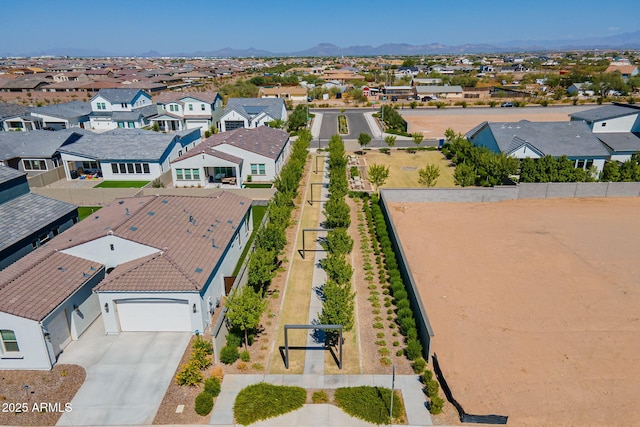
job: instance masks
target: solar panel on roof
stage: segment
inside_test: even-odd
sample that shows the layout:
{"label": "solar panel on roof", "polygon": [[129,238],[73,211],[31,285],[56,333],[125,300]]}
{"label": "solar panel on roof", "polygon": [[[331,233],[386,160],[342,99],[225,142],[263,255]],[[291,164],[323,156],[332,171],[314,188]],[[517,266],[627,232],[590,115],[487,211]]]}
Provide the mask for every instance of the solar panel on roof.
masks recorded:
{"label": "solar panel on roof", "polygon": [[252,115],[257,114],[258,114],[264,110],[265,108],[266,107],[258,106],[245,106],[244,108],[247,113]]}

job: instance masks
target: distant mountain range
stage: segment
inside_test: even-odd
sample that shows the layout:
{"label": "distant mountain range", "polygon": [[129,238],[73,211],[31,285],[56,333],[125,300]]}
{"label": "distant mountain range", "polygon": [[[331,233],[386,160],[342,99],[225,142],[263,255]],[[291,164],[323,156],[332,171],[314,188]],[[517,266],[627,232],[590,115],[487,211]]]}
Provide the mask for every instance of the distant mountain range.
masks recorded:
{"label": "distant mountain range", "polygon": [[[523,52],[576,50],[613,49],[617,50],[640,49],[640,30],[612,36],[574,40],[517,40],[494,44],[476,44],[448,45],[437,43],[433,43],[421,45],[402,44],[385,44],[378,46],[362,45],[342,47],[329,43],[321,43],[303,51],[274,53],[270,51],[251,48],[245,49],[226,48],[208,51],[170,53],[151,50],[147,52],[127,54],[84,49],[60,48],[37,52],[21,56],[72,56],[93,57],[116,56],[161,57],[317,57],[358,56],[396,55],[403,56],[429,54],[469,54]],[[6,53],[5,56],[16,56],[16,53]]]}

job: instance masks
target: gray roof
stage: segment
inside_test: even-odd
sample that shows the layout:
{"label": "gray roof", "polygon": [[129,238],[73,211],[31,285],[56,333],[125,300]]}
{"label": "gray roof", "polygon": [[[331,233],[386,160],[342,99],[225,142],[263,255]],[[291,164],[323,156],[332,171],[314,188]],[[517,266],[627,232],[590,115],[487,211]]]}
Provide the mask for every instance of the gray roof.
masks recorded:
{"label": "gray roof", "polygon": [[30,108],[22,105],[10,103],[6,103],[2,102],[0,105],[0,119],[25,115],[29,114]]}
{"label": "gray roof", "polygon": [[235,109],[237,111],[248,118],[254,117],[263,112],[275,119],[283,119],[282,114],[284,107],[284,100],[280,98],[229,98],[223,114]]}
{"label": "gray roof", "polygon": [[0,160],[5,160],[15,158],[26,158],[30,157],[41,158],[51,158],[63,145],[71,143],[81,137],[80,132],[70,131],[57,131],[59,132],[40,130],[25,132],[0,132]]}
{"label": "gray roof", "polygon": [[216,147],[220,145],[226,144],[273,159],[277,159],[289,140],[289,134],[281,130],[272,128],[267,126],[262,126],[251,129],[242,128],[231,131],[218,133],[208,138],[203,142],[208,147]]}
{"label": "gray roof", "polygon": [[26,172],[23,172],[19,171],[7,166],[0,165],[0,184],[10,181],[19,177],[21,177],[27,175]]}
{"label": "gray roof", "polygon": [[100,96],[113,103],[119,104],[120,103],[132,103],[132,102],[141,90],[139,89],[120,89],[122,88],[106,89],[104,88],[99,90],[98,94],[95,96]]}
{"label": "gray roof", "polygon": [[87,134],[75,142],[60,149],[60,152],[103,161],[112,160],[133,160],[159,162],[168,148],[177,140],[194,132],[200,133],[200,129],[192,129],[169,134],[139,129],[116,129],[111,131],[99,134]]}
{"label": "gray roof", "polygon": [[415,86],[417,93],[461,93],[463,92],[462,86],[448,86],[426,85]]}
{"label": "gray roof", "polygon": [[596,133],[595,135],[615,153],[618,152],[636,152],[640,151],[640,134],[628,132],[618,132],[616,133]]}
{"label": "gray roof", "polygon": [[72,101],[66,103],[44,106],[32,108],[31,111],[32,115],[40,114],[67,119],[90,115],[91,111],[91,105],[89,102],[77,101]]}
{"label": "gray roof", "polygon": [[636,114],[640,113],[640,108],[636,107],[617,105],[609,105],[570,114],[569,115],[572,119],[581,120],[592,122],[620,117],[632,114]]}
{"label": "gray roof", "polygon": [[3,250],[36,232],[46,227],[60,218],[72,212],[77,209],[74,205],[32,193],[27,193],[10,200],[0,205],[0,230],[4,230],[0,234],[0,250]]}
{"label": "gray roof", "polygon": [[[576,121],[550,122],[531,122],[523,120],[519,122],[493,122],[486,125],[492,133],[501,152],[508,154],[524,144],[528,144],[544,155],[550,155],[554,157],[565,155],[572,158],[589,157],[587,158],[601,157],[605,158],[609,156],[609,152],[603,144],[594,136],[586,122]],[[484,131],[485,125],[480,129],[474,128],[474,133],[467,133],[467,137],[471,139],[480,132]]]}

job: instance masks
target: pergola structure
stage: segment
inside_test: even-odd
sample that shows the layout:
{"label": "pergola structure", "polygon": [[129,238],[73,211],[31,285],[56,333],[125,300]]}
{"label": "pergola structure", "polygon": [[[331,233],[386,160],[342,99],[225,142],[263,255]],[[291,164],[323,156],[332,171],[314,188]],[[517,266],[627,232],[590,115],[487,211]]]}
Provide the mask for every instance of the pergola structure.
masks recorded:
{"label": "pergola structure", "polygon": [[341,371],[342,368],[343,356],[342,346],[343,348],[343,340],[342,336],[343,330],[343,325],[330,325],[332,324],[324,325],[302,324],[285,324],[284,328],[285,338],[285,368],[288,369],[289,367],[289,355],[288,332],[289,329],[304,329],[339,330],[339,347],[338,366]]}
{"label": "pergola structure", "polygon": [[[307,251],[305,243],[306,232],[314,232],[331,231],[334,229],[318,228],[306,228],[302,229],[302,249],[300,250],[299,251],[301,255],[302,259],[305,259],[306,251]],[[313,249],[309,249],[309,251],[317,251],[319,250]]]}

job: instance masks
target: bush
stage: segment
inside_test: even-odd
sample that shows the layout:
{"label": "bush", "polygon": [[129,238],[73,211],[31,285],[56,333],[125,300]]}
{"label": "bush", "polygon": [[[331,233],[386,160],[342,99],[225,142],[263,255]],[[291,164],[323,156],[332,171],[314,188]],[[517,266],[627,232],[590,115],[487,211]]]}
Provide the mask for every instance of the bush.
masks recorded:
{"label": "bush", "polygon": [[203,369],[209,367],[212,363],[212,359],[207,353],[207,349],[202,347],[196,348],[194,347],[192,351],[191,357],[191,361],[197,365],[199,369]]}
{"label": "bush", "polygon": [[219,378],[215,377],[210,377],[204,381],[204,391],[214,397],[218,396],[221,390],[221,384]]}
{"label": "bush", "polygon": [[422,382],[426,385],[427,384],[433,379],[433,375],[432,371],[428,370],[425,370],[421,377]]}
{"label": "bush", "polygon": [[198,384],[202,381],[203,377],[198,362],[191,360],[183,365],[179,371],[176,375],[176,380],[179,385],[183,385],[194,386]]}
{"label": "bush", "polygon": [[429,407],[429,412],[434,415],[437,415],[441,413],[444,405],[444,399],[437,395],[430,398]]}
{"label": "bush", "polygon": [[426,385],[426,388],[427,394],[430,398],[433,396],[437,395],[439,390],[439,385],[438,381],[431,379],[433,380],[428,381]]}
{"label": "bush", "polygon": [[213,397],[209,392],[204,391],[196,396],[195,403],[195,411],[198,415],[205,416],[209,414],[213,408]]}
{"label": "bush", "polygon": [[220,355],[220,359],[222,363],[227,364],[232,364],[239,359],[240,356],[237,347],[226,345],[221,350]]}
{"label": "bush", "polygon": [[318,391],[313,392],[312,397],[312,401],[313,403],[318,404],[328,403],[329,401],[327,394],[322,390]]}
{"label": "bush", "polygon": [[242,336],[238,335],[233,332],[229,332],[226,338],[226,342],[227,346],[232,347],[240,347],[242,343]]}
{"label": "bush", "polygon": [[419,374],[423,372],[426,366],[426,361],[421,357],[420,357],[415,360],[413,364],[414,373]]}
{"label": "bush", "polygon": [[410,360],[415,360],[422,356],[422,352],[423,348],[420,342],[416,339],[409,339],[407,342],[406,348],[406,352],[407,356]]}
{"label": "bush", "polygon": [[208,355],[212,355],[213,353],[213,347],[212,342],[204,339],[200,336],[197,336],[193,343],[192,347],[193,351],[199,350],[203,352],[204,354]]}
{"label": "bush", "polygon": [[[392,421],[389,417],[389,406],[391,398],[391,390],[383,387],[362,386],[360,387],[338,388],[335,393],[335,402],[343,411],[350,415],[375,424],[388,424]],[[404,412],[404,407],[398,393],[394,392],[393,417],[397,420]]]}
{"label": "bush", "polygon": [[258,383],[247,387],[240,391],[237,396],[234,405],[234,415],[237,422],[243,425],[248,425],[257,421],[275,417],[298,409],[302,407],[306,400],[306,390],[300,387],[282,386],[277,386],[265,383]]}
{"label": "bush", "polygon": [[250,355],[248,351],[242,351],[239,355],[240,359],[244,362],[249,362],[250,360]]}

